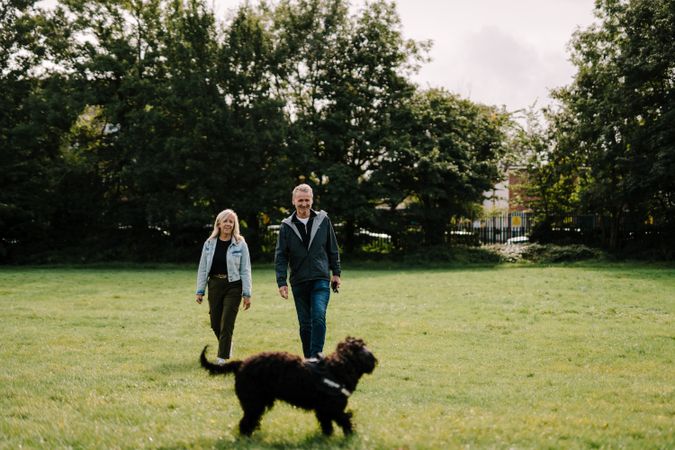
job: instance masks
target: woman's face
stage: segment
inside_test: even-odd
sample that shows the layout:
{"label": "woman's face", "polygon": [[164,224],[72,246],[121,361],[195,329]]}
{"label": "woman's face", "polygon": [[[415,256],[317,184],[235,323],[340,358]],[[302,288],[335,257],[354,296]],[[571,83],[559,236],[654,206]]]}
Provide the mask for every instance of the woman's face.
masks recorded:
{"label": "woman's face", "polygon": [[234,219],[233,215],[228,215],[219,222],[219,227],[221,231],[222,232],[226,232],[224,233],[228,234],[232,233],[234,226]]}

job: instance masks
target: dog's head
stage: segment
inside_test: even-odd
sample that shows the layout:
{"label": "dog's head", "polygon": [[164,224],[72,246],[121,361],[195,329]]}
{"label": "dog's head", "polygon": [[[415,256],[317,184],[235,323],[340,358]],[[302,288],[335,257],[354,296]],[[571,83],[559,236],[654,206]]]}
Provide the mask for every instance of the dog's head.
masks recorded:
{"label": "dog's head", "polygon": [[346,339],[338,344],[336,352],[342,360],[347,361],[357,368],[360,372],[369,374],[372,373],[378,361],[370,350],[366,346],[365,342],[363,340],[348,336]]}

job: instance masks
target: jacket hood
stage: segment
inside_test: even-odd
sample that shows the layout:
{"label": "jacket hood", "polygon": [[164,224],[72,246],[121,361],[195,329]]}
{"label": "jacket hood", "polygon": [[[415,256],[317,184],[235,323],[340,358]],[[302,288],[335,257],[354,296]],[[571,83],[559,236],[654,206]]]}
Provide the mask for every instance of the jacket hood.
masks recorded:
{"label": "jacket hood", "polygon": [[[315,220],[318,219],[319,224],[324,219],[327,217],[327,213],[325,211],[321,210],[318,211],[312,210],[316,215]],[[295,210],[291,215],[282,220],[282,223],[286,223],[287,225],[291,225],[293,218],[296,214]]]}
{"label": "jacket hood", "polygon": [[[313,222],[312,228],[310,231],[310,235],[309,246],[310,248],[317,231],[323,220],[327,218],[327,214],[324,210],[316,211],[312,210],[316,215]],[[301,241],[302,237],[299,231],[292,221],[293,217],[297,214],[294,211],[290,216],[282,220],[282,225],[285,224],[290,227],[291,231],[292,229]]]}

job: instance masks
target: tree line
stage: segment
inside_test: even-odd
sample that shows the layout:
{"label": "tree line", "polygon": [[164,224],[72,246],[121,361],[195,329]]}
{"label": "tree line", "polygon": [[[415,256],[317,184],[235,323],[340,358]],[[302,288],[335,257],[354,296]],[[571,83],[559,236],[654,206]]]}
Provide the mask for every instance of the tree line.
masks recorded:
{"label": "tree line", "polygon": [[373,1],[356,11],[344,0],[284,0],[274,4],[242,4],[227,22],[219,22],[204,1],[134,0],[130,1],[62,0],[51,10],[39,10],[31,1],[9,0],[2,19],[2,147],[3,151],[2,222],[3,252],[35,245],[84,246],[138,257],[147,251],[157,252],[160,241],[193,254],[216,213],[229,206],[239,212],[250,247],[258,254],[264,245],[265,226],[278,222],[289,211],[291,187],[304,180],[315,188],[315,203],[342,224],[341,237],[347,252],[352,252],[358,228],[378,226],[402,241],[411,220],[417,223],[427,243],[440,242],[450,216],[468,213],[499,177],[497,164],[503,151],[503,133],[509,115],[495,108],[476,104],[440,89],[419,90],[409,77],[424,60],[427,43],[404,39],[394,3]]}
{"label": "tree line", "polygon": [[529,135],[530,148],[535,149],[528,160],[531,177],[529,193],[536,200],[534,206],[540,218],[540,227],[549,230],[554,222],[554,217],[581,213],[598,215],[603,222],[600,235],[592,238],[612,250],[620,250],[628,244],[638,248],[649,244],[660,250],[663,256],[675,257],[675,38],[675,3],[671,0],[596,0],[594,24],[575,33],[570,42],[571,60],[578,70],[570,85],[553,90],[556,105],[546,111],[547,127],[539,129]]}
{"label": "tree line", "polygon": [[243,4],[221,22],[204,0],[61,0],[52,8],[41,10],[33,0],[0,0],[0,261],[73,259],[192,260],[219,210],[235,208],[254,256],[269,253],[268,227],[290,212],[290,192],[295,183],[306,182],[314,186],[316,206],[327,210],[340,228],[341,245],[347,254],[359,252],[358,229],[389,233],[395,249],[442,243],[452,219],[478,215],[482,198],[513,161],[529,165],[532,195],[542,225],[558,214],[592,210],[619,224],[613,239],[621,240],[621,225],[629,215],[673,225],[673,92],[672,1],[602,1],[596,6],[600,24],[577,33],[572,40],[573,61],[580,70],[572,84],[555,92],[560,106],[547,112],[547,124],[523,129],[504,108],[479,104],[442,89],[420,89],[410,79],[425,61],[430,43],[405,39],[394,1],[374,0],[357,9],[346,0],[285,0]]}

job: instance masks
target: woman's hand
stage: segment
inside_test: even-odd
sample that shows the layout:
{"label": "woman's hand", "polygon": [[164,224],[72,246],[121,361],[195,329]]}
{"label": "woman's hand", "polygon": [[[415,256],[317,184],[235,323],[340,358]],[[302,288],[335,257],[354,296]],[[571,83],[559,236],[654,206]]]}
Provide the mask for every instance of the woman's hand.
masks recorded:
{"label": "woman's hand", "polygon": [[203,300],[203,294],[196,294],[196,302],[197,304],[201,304]]}
{"label": "woman's hand", "polygon": [[243,306],[242,306],[244,310],[248,310],[250,308],[251,304],[251,298],[249,297],[242,297],[243,301]]}

